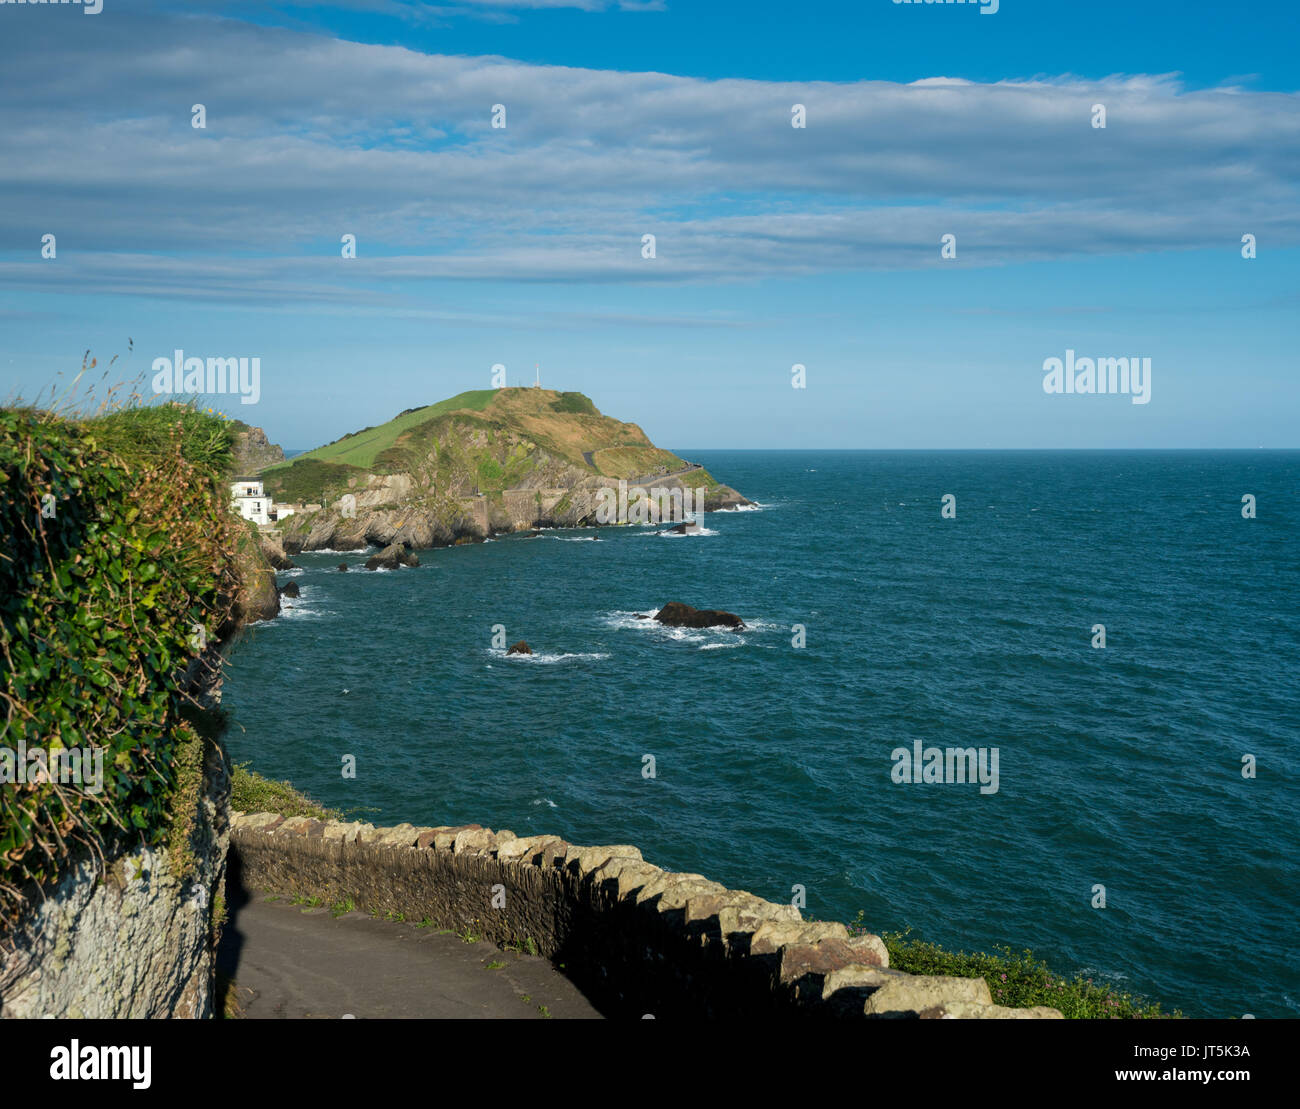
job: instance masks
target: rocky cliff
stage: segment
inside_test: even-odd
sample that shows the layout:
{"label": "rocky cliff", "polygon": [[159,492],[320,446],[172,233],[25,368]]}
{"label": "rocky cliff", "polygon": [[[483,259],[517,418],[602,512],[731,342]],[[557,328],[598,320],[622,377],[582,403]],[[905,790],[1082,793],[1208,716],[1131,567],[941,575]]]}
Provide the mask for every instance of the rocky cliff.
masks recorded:
{"label": "rocky cliff", "polygon": [[278,445],[270,443],[262,428],[248,426],[241,421],[232,421],[235,434],[232,450],[233,473],[238,476],[249,476],[258,474],[267,467],[284,461],[283,449]]}
{"label": "rocky cliff", "polygon": [[655,488],[672,492],[676,504],[700,489],[705,512],[750,504],[741,494],[717,481],[709,472],[655,446],[638,426],[602,415],[585,395],[537,389],[502,389],[467,393],[435,405],[409,410],[383,426],[368,428],[263,472],[266,489],[278,500],[323,503],[323,509],[290,516],[282,529],[285,550],[358,549],[371,545],[426,548],[541,526],[569,527],[621,521],[602,519],[598,510],[620,489]]}

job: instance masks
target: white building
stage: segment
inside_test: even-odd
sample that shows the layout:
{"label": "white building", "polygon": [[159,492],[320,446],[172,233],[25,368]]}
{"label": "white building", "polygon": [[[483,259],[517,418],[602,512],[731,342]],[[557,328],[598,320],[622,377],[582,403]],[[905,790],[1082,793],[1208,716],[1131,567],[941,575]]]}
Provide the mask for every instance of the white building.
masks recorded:
{"label": "white building", "polygon": [[276,519],[271,497],[264,493],[262,480],[254,478],[239,478],[231,484],[231,494],[234,508],[244,518],[266,526]]}

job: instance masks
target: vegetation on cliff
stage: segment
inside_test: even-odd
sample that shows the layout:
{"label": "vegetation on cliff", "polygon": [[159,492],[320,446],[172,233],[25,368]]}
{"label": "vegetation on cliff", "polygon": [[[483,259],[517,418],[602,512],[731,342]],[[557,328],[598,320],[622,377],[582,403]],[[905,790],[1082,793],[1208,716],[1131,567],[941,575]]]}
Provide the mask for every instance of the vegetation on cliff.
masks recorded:
{"label": "vegetation on cliff", "polygon": [[289,781],[274,781],[266,778],[251,769],[247,762],[233,766],[231,778],[231,807],[233,811],[254,812],[276,812],[286,817],[303,816],[323,820],[342,820],[342,812],[325,807],[299,791]]}
{"label": "vegetation on cliff", "polygon": [[[598,492],[624,480],[705,489],[704,508],[746,503],[743,497],[721,484],[704,470],[653,444],[639,427],[601,414],[587,396],[574,392],[508,388],[467,392],[432,405],[407,410],[385,424],[364,429],[262,472],[267,491],[278,500],[325,505],[320,512],[296,514],[284,524],[285,549],[382,545],[399,542],[412,547],[434,546],[540,524],[569,526],[597,524]],[[344,511],[343,494],[353,495]]]}
{"label": "vegetation on cliff", "polygon": [[168,404],[126,408],[82,420],[29,408],[0,409],[0,532],[7,540],[0,554],[0,666],[3,670],[1,748],[53,751],[102,748],[102,792],[52,780],[15,782],[0,790],[0,919],[14,917],[31,885],[51,882],[78,848],[103,857],[122,842],[169,844],[183,853],[186,815],[177,800],[191,795],[202,766],[202,710],[189,690],[205,649],[231,621],[238,584],[233,535],[239,521],[229,512],[225,484],[233,432],[225,420],[184,405]]}
{"label": "vegetation on cliff", "polygon": [[[1156,1019],[1182,1016],[1181,1012],[1165,1013],[1160,1005],[1076,975],[1073,979],[1055,973],[1029,950],[1017,953],[1009,947],[998,948],[994,954],[950,951],[936,944],[895,932],[881,934],[889,954],[889,967],[909,973],[985,979],[995,1004],[1016,1008],[1046,1006],[1060,1010],[1066,1019]],[[851,933],[865,933],[864,914],[849,926]]]}

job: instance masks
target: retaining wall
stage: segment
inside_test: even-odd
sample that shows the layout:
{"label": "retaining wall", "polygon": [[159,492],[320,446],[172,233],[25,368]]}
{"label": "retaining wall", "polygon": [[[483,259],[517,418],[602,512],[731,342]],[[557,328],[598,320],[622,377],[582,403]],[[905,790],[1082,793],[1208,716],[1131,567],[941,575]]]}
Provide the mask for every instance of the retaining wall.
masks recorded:
{"label": "retaining wall", "polygon": [[328,905],[351,900],[358,910],[473,933],[499,944],[535,944],[609,1016],[754,1019],[800,1015],[841,1018],[1060,1018],[1054,1008],[1012,1009],[994,1005],[983,979],[912,975],[890,969],[884,942],[876,935],[851,936],[843,924],[803,921],[795,906],[771,903],[745,891],[732,891],[698,874],[670,872],[646,862],[632,845],[574,846],[555,836],[518,837],[476,825],[424,828],[404,824],[389,828],[261,813],[233,813],[230,875],[249,889],[322,898]]}

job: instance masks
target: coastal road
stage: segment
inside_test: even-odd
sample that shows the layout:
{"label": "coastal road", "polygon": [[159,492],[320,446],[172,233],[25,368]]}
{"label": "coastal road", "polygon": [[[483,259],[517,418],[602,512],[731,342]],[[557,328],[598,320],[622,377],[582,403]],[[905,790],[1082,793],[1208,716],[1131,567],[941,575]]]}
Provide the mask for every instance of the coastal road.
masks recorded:
{"label": "coastal road", "polygon": [[683,469],[663,474],[648,475],[642,478],[626,479],[629,487],[651,485],[668,479],[677,478],[703,468],[701,464],[691,464]]}
{"label": "coastal road", "polygon": [[543,958],[502,950],[485,941],[468,944],[455,935],[406,923],[377,920],[357,911],[334,917],[327,909],[296,906],[287,898],[268,899],[264,893],[253,893],[232,909],[218,949],[217,966],[232,986],[242,1017],[253,1019],[302,1018],[490,1018],[597,1018],[601,1015],[572,983]]}

